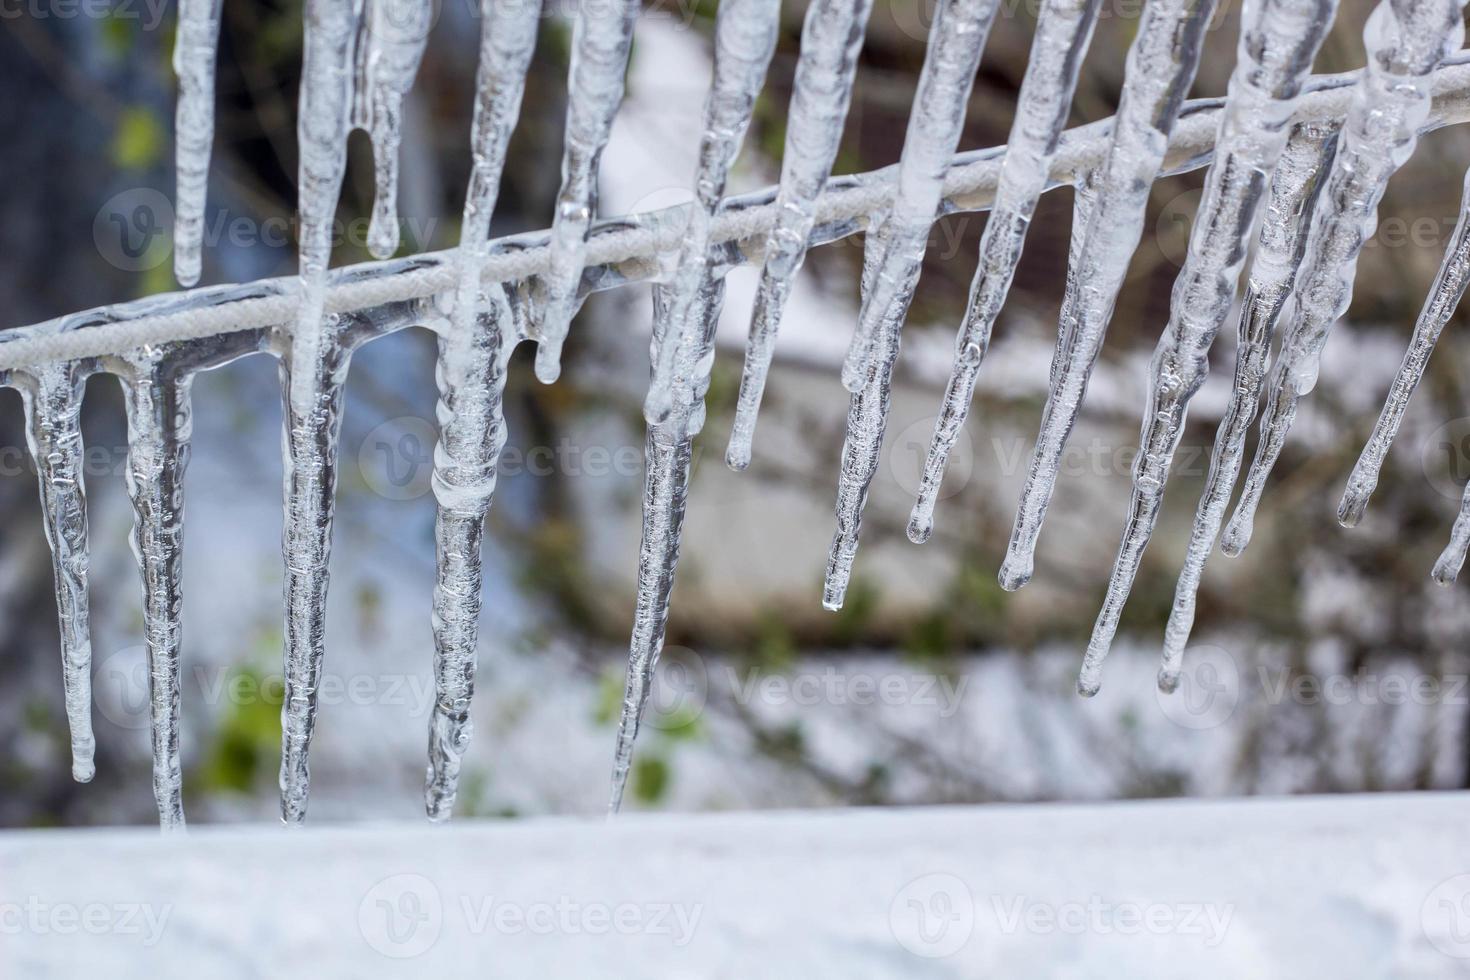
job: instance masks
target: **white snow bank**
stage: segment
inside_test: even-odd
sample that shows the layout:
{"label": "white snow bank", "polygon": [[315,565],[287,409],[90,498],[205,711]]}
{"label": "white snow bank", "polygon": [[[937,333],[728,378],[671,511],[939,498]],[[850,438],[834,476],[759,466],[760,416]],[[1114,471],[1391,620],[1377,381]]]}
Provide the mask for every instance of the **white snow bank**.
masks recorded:
{"label": "white snow bank", "polygon": [[502,976],[581,977],[1299,977],[1464,976],[1470,957],[1470,843],[1463,830],[1470,794],[1443,793],[1210,802],[1178,801],[1087,806],[1016,806],[629,818],[615,822],[557,819],[418,828],[213,829],[169,840],[150,832],[25,832],[0,835],[0,977],[299,977],[317,978]]}

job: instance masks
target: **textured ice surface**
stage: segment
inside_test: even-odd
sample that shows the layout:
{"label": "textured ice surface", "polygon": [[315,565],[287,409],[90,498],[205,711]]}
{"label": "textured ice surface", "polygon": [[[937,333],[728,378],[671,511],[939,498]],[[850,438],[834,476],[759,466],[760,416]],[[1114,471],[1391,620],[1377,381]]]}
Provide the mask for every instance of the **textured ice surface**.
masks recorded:
{"label": "textured ice surface", "polygon": [[1083,241],[1075,253],[1082,263],[1067,275],[1078,284],[1072,322],[1058,329],[1067,333],[1065,352],[1056,365],[1039,433],[1022,491],[1007,553],[998,577],[1002,587],[1012,591],[1028,583],[1033,570],[1035,546],[1055,484],[1060,462],[1105,335],[1117,294],[1142,232],[1149,191],[1163,158],[1182,102],[1195,76],[1203,37],[1214,9],[1214,0],[1155,0],[1145,5],[1137,34],[1127,55],[1124,83],[1106,160],[1095,178],[1096,194]]}
{"label": "textured ice surface", "polygon": [[1465,30],[1458,0],[1383,0],[1370,16],[1363,32],[1368,64],[1356,85],[1336,158],[1311,226],[1306,254],[1287,310],[1280,352],[1271,373],[1256,452],[1220,546],[1228,554],[1240,554],[1251,537],[1255,512],[1269,474],[1281,452],[1295,416],[1298,401],[1315,387],[1322,351],[1331,328],[1350,303],[1358,255],[1377,227],[1377,208],[1390,178],[1412,154],[1430,109],[1432,72],[1445,56],[1461,46]]}
{"label": "textured ice surface", "polygon": [[1056,147],[1067,120],[1080,67],[1096,23],[1099,0],[1050,0],[1042,6],[994,201],[979,247],[979,258],[962,324],[956,336],[954,365],[943,398],[907,532],[913,542],[924,543],[932,533],[934,510],[948,458],[966,421],[977,377],[997,318],[1011,284],[1038,198],[1045,188]]}
{"label": "textured ice surface", "polygon": [[842,607],[856,554],[863,507],[877,467],[887,419],[892,375],[898,356],[900,334],[919,278],[931,228],[940,203],[944,178],[962,132],[968,101],[985,43],[999,7],[995,0],[943,0],[936,10],[926,57],[913,101],[898,172],[897,189],[891,209],[872,221],[865,245],[862,301],[857,325],[843,370],[842,383],[852,393],[842,454],[835,511],[836,527],[824,577],[823,606],[831,611]]}
{"label": "textured ice surface", "polygon": [[816,202],[827,182],[840,143],[872,0],[814,0],[807,9],[787,120],[775,224],[766,239],[765,255],[748,337],[736,412],[725,460],[733,469],[742,470],[749,465],[754,431],[777,335],[795,277],[802,266],[815,216]]}
{"label": "textured ice surface", "polygon": [[1077,683],[1082,694],[1095,694],[1100,684],[1100,673],[1144,551],[1156,524],[1173,458],[1182,434],[1189,403],[1208,373],[1210,347],[1230,311],[1270,176],[1281,158],[1299,93],[1336,12],[1336,0],[1253,0],[1245,5],[1236,63],[1219,127],[1215,153],[1193,226],[1186,261],[1173,287],[1169,319],[1149,365],[1150,385],[1133,476],[1133,490],[1123,538]]}

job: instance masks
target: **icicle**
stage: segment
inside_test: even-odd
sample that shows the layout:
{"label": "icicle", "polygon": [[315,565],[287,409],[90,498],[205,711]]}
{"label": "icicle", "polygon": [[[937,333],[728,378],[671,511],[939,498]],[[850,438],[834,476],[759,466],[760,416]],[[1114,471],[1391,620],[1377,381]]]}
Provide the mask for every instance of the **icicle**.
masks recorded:
{"label": "icicle", "polygon": [[934,510],[947,461],[968,415],[976,380],[990,341],[992,329],[1009,290],[1038,198],[1045,189],[1053,156],[1068,116],[1079,69],[1095,27],[1100,0],[1048,0],[1041,9],[996,192],[995,201],[979,247],[979,261],[970,289],[966,312],[956,340],[956,353],[907,532],[911,541],[922,544],[932,535]]}
{"label": "icicle", "polygon": [[1197,593],[1204,565],[1217,539],[1242,460],[1247,433],[1259,400],[1272,334],[1291,291],[1303,255],[1312,213],[1336,151],[1338,127],[1332,124],[1308,123],[1296,127],[1276,168],[1239,319],[1234,381],[1230,399],[1218,428],[1205,487],[1200,499],[1165,634],[1163,660],[1159,675],[1159,687],[1169,693],[1177,687],[1185,648],[1193,624]]}
{"label": "icicle", "polygon": [[1078,304],[1067,353],[1055,372],[1026,481],[1023,486],[1008,551],[998,577],[1003,589],[1016,590],[1031,579],[1036,544],[1054,486],[1062,455],[1101,345],[1118,291],[1142,232],[1149,191],[1160,166],[1182,101],[1197,70],[1203,35],[1213,12],[1214,0],[1150,0],[1143,9],[1142,20],[1127,57],[1124,85],[1106,159],[1097,181],[1097,197],[1080,252]]}
{"label": "icicle", "polygon": [[1357,526],[1377,484],[1381,468],[1400,427],[1410,399],[1421,380],[1428,361],[1443,329],[1459,304],[1470,281],[1470,170],[1466,170],[1460,216],[1433,284],[1415,326],[1411,341],[1387,396],[1379,418],[1347,482],[1338,511],[1338,519],[1346,527]]}
{"label": "icicle", "polygon": [[559,376],[561,350],[578,303],[588,233],[596,211],[598,163],[624,92],[624,81],[634,26],[640,7],[640,0],[581,0],[573,31],[561,184],[551,231],[549,269],[543,277],[543,308],[534,367],[538,380],[551,384]]}
{"label": "icicle", "polygon": [[[856,556],[867,495],[877,468],[883,428],[890,406],[892,364],[896,362],[901,332],[892,321],[886,320],[879,327],[879,347],[867,360],[868,377],[863,387],[851,396],[845,436],[841,454],[838,492],[835,507],[836,526],[824,577],[823,607],[830,611],[838,611],[842,606]],[[874,215],[870,223],[865,245],[861,290],[863,307],[868,305],[886,247],[883,237],[886,220]]]}
{"label": "icicle", "polygon": [[136,365],[137,375],[124,379],[129,435],[126,484],[136,514],[132,544],[143,582],[145,630],[149,676],[154,795],[164,831],[182,829],[184,825],[180,747],[180,670],[182,579],[183,479],[189,456],[191,426],[190,377],[175,378],[146,362]]}
{"label": "icicle", "polygon": [[779,10],[778,0],[724,0],[717,14],[713,77],[705,109],[694,195],[671,282],[654,288],[654,319],[650,351],[653,373],[644,413],[647,420],[646,475],[636,611],[630,646],[627,680],[615,751],[610,813],[620,808],[635,741],[662,646],[687,494],[693,439],[705,424],[704,400],[714,360],[714,334],[724,298],[723,270],[711,269],[708,252],[709,224],[719,209],[730,167],[737,155],[775,45]]}
{"label": "icicle", "polygon": [[1088,697],[1099,691],[1102,664],[1107,655],[1144,552],[1155,527],[1173,459],[1183,432],[1189,403],[1208,373],[1210,348],[1231,307],[1269,177],[1283,151],[1301,89],[1336,12],[1336,0],[1246,0],[1236,60],[1219,126],[1215,151],[1191,235],[1187,258],[1172,291],[1170,317],[1149,365],[1150,387],[1133,474],[1133,489],[1125,531],[1078,679],[1078,691]]}
{"label": "icicle", "polygon": [[89,626],[87,517],[83,469],[84,453],[79,418],[87,375],[74,363],[44,365],[19,381],[26,418],[28,448],[37,466],[44,530],[53,558],[60,632],[66,710],[70,729],[73,779],[88,783],[95,775],[91,669],[92,655]]}
{"label": "icicle", "polygon": [[357,52],[358,66],[355,96],[356,104],[354,125],[368,132],[372,142],[375,173],[375,200],[366,243],[370,254],[379,259],[390,258],[399,248],[400,232],[397,209],[397,199],[402,103],[415,78],[425,49],[432,19],[433,0],[367,0]]}
{"label": "icicle", "polygon": [[175,277],[183,287],[193,286],[200,278],[203,230],[209,168],[214,132],[214,108],[217,47],[221,13],[221,0],[179,0],[177,31],[173,56],[173,67],[179,81],[175,129],[176,159],[176,186],[174,248]]}
{"label": "icicle", "polygon": [[1264,484],[1281,451],[1295,416],[1298,400],[1315,387],[1321,354],[1331,327],[1349,306],[1359,251],[1376,230],[1378,205],[1389,179],[1411,155],[1431,106],[1431,73],[1448,53],[1459,48],[1465,31],[1458,0],[1422,0],[1400,12],[1390,0],[1383,0],[1370,16],[1363,32],[1368,64],[1355,87],[1342,138],[1342,146],[1327,181],[1323,202],[1314,217],[1301,274],[1292,296],[1289,321],[1274,368],[1256,452],[1221,547],[1229,555],[1239,554],[1248,542]]}
{"label": "icicle", "polygon": [[776,207],[777,219],[766,239],[764,260],[750,327],[734,423],[726,455],[728,466],[743,471],[750,462],[752,438],[777,335],[793,280],[803,264],[815,215],[816,201],[827,183],[841,139],[872,0],[813,0],[806,13],[788,115]]}
{"label": "icicle", "polygon": [[481,543],[485,515],[490,507],[497,480],[497,465],[506,437],[502,406],[506,364],[516,338],[504,286],[493,285],[488,304],[481,303],[481,271],[489,253],[489,228],[498,195],[508,142],[517,122],[540,15],[540,0],[481,0],[482,34],[472,141],[474,163],[463,213],[457,285],[451,332],[440,338],[437,374],[440,396],[437,411],[441,432],[435,451],[433,486],[438,506],[435,535],[437,571],[433,612],[436,700],[430,726],[426,808],[431,820],[448,820],[456,797],[461,757],[471,737],[470,709],[476,669],[481,586]]}
{"label": "icicle", "polygon": [[1470,549],[1470,483],[1462,497],[1461,507],[1453,526],[1450,540],[1436,561],[1432,571],[1432,577],[1440,585],[1447,586],[1454,583],[1466,559],[1467,553]]}
{"label": "icicle", "polygon": [[[713,332],[724,297],[724,278],[707,277],[703,284],[697,321],[711,328],[701,339],[701,347],[693,361],[697,370],[674,387],[673,409],[665,421],[647,427],[642,533],[638,567],[637,599],[629,653],[629,665],[615,748],[610,814],[620,810],[637,736],[664,639],[688,491],[693,440],[705,422],[704,396],[707,391],[713,362]],[[654,285],[653,357],[661,343],[671,342],[671,291],[668,286]]]}
{"label": "icicle", "polygon": [[969,97],[985,41],[998,9],[997,0],[940,0],[931,29],[929,45],[912,106],[899,167],[896,198],[875,235],[876,219],[871,224],[865,252],[864,288],[858,323],[844,369],[843,384],[852,392],[837,493],[836,527],[825,574],[823,606],[831,611],[842,607],[856,552],[863,505],[877,468],[886,422],[891,380],[899,349],[899,335],[920,276],[931,225],[938,210],[944,176],[961,135]]}
{"label": "icicle", "polygon": [[299,183],[301,306],[282,367],[285,407],[283,464],[286,502],[283,541],[285,564],[285,696],[282,708],[282,755],[280,776],[283,820],[292,825],[304,820],[309,790],[308,751],[315,724],[316,697],[324,651],[324,623],[343,386],[351,354],[335,335],[338,318],[324,319],[326,275],[331,253],[331,227],[345,167],[346,139],[351,120],[353,45],[356,23],[352,0],[308,0],[305,21],[304,61],[298,124],[300,163]]}
{"label": "icicle", "polygon": [[963,128],[970,93],[989,31],[999,8],[998,0],[940,0],[931,26],[926,56],[911,110],[901,161],[896,196],[883,236],[884,250],[877,267],[871,296],[864,304],[842,370],[842,384],[854,395],[868,385],[870,361],[880,347],[892,346],[883,338],[889,319],[901,327],[917,283],[931,230],[939,208],[943,182]]}
{"label": "icicle", "polygon": [[669,290],[670,306],[666,342],[658,345],[643,413],[650,425],[665,421],[673,407],[673,389],[698,368],[689,358],[709,328],[695,319],[701,310],[699,299],[709,264],[708,245],[710,226],[723,198],[729,172],[742,143],[775,46],[778,26],[779,0],[722,0],[717,13],[713,79],[705,107],[695,190]]}

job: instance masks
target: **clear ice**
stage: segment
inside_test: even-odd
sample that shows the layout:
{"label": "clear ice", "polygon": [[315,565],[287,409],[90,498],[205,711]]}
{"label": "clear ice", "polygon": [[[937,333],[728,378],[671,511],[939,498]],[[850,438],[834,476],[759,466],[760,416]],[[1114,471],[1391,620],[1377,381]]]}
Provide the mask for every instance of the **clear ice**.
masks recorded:
{"label": "clear ice", "polygon": [[1113,126],[1107,158],[1096,178],[1096,195],[1082,245],[1077,251],[1082,264],[1067,274],[1077,282],[1075,322],[1067,326],[1066,353],[1056,365],[1036,444],[1022,491],[1008,549],[998,577],[1003,588],[1015,591],[1031,579],[1036,543],[1054,487],[1063,452],[1101,346],[1119,288],[1142,233],[1149,191],[1164,157],[1180,107],[1197,71],[1202,41],[1213,12],[1214,0],[1149,0],[1126,60],[1124,85]]}
{"label": "clear ice", "polygon": [[865,247],[864,287],[858,322],[843,370],[843,383],[851,394],[835,508],[836,528],[827,563],[822,602],[828,611],[842,608],[858,546],[862,510],[878,465],[901,329],[919,279],[932,225],[938,213],[945,175],[960,138],[971,91],[985,43],[1000,5],[994,0],[941,0],[931,25],[929,46],[913,102],[900,160],[895,200],[880,222],[871,222]]}
{"label": "clear ice", "polygon": [[481,552],[484,523],[496,487],[498,462],[506,437],[502,405],[508,359],[517,337],[504,285],[492,284],[488,301],[481,300],[481,270],[489,254],[489,230],[500,187],[509,140],[517,122],[540,15],[540,0],[481,0],[482,32],[472,135],[473,166],[463,212],[451,330],[439,338],[437,418],[441,434],[435,448],[432,484],[436,500],[436,574],[432,618],[435,647],[435,701],[429,733],[426,809],[431,820],[448,820],[455,801],[462,756],[472,735],[470,712],[477,663],[478,619],[481,606]]}
{"label": "clear ice", "polygon": [[323,656],[329,553],[336,483],[343,388],[351,352],[336,333],[343,317],[325,315],[326,276],[331,257],[332,223],[345,170],[347,134],[351,125],[354,40],[357,24],[352,0],[308,0],[306,7],[303,76],[298,119],[301,306],[281,364],[284,399],[283,455],[285,502],[283,541],[285,576],[284,698],[282,708],[282,753],[280,775],[282,818],[289,825],[304,821],[309,791],[308,752],[314,729]]}
{"label": "clear ice", "polygon": [[1464,25],[1458,0],[1383,0],[1369,17],[1363,33],[1368,62],[1354,90],[1339,149],[1313,221],[1301,270],[1288,307],[1280,350],[1272,371],[1256,452],[1220,546],[1229,555],[1238,555],[1248,543],[1265,481],[1281,452],[1296,413],[1298,401],[1315,387],[1322,351],[1332,326],[1350,304],[1358,254],[1377,228],[1377,208],[1390,178],[1411,155],[1431,107],[1431,72],[1463,40]]}
{"label": "clear ice", "polygon": [[174,240],[173,244],[175,276],[181,286],[193,286],[200,278],[205,205],[215,120],[214,102],[217,48],[221,14],[221,0],[179,0],[173,67],[179,83],[175,120],[176,187]]}
{"label": "clear ice", "polygon": [[693,440],[706,421],[704,403],[714,359],[714,335],[724,298],[723,268],[711,268],[708,226],[720,208],[729,171],[739,151],[776,42],[779,7],[777,0],[725,0],[718,9],[715,33],[713,78],[706,103],[695,178],[695,194],[669,282],[654,287],[654,318],[650,348],[652,378],[645,406],[647,426],[642,538],[638,571],[638,591],[625,692],[615,747],[610,812],[620,809],[637,735],[663,642],[687,496]]}
{"label": "clear ice", "polygon": [[750,324],[734,423],[726,454],[727,465],[743,471],[750,463],[753,435],[782,317],[794,280],[803,263],[815,217],[816,201],[825,187],[840,144],[872,0],[813,0],[806,13],[789,109],[776,203],[777,219],[767,238],[757,296]]}
{"label": "clear ice", "polygon": [[540,322],[534,368],[538,380],[551,384],[559,376],[561,352],[572,318],[578,308],[587,237],[597,209],[598,164],[624,93],[624,82],[635,23],[641,6],[639,0],[580,0],[572,37],[572,52],[568,78],[568,103],[562,163],[562,179],[551,230],[549,268],[543,277]]}
{"label": "clear ice", "polygon": [[1160,688],[1168,693],[1177,687],[1185,649],[1193,624],[1198,589],[1205,564],[1216,542],[1244,454],[1245,441],[1259,401],[1272,337],[1293,285],[1304,251],[1312,213],[1336,150],[1338,126],[1306,122],[1294,128],[1274,173],[1239,317],[1235,372],[1230,398],[1216,434],[1204,490],[1199,501],[1165,633],[1163,657],[1158,680]]}
{"label": "clear ice", "polygon": [[1098,692],[1102,668],[1145,549],[1155,527],[1173,459],[1183,433],[1189,402],[1205,379],[1209,366],[1209,351],[1230,310],[1271,173],[1282,155],[1300,91],[1336,11],[1336,0],[1246,0],[1236,62],[1219,125],[1214,160],[1208,172],[1184,265],[1173,287],[1169,321],[1156,346],[1149,368],[1150,385],[1133,472],[1133,490],[1124,534],[1078,680],[1079,692],[1088,696]]}
{"label": "clear ice", "polygon": [[1100,0],[1048,0],[1041,9],[992,208],[979,248],[979,262],[971,284],[966,311],[955,342],[955,358],[921,477],[921,483],[907,530],[910,540],[922,544],[932,535],[934,510],[948,460],[968,415],[978,374],[989,344],[992,330],[1013,279],[1036,204],[1047,183],[1053,158],[1068,116],[1080,67],[1095,27]]}

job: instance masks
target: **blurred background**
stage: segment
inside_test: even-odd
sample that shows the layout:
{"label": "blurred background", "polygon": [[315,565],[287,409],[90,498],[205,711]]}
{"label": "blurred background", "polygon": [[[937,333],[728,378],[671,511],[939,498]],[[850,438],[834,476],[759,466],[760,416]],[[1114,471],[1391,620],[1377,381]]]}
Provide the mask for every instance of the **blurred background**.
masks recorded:
{"label": "blurred background", "polygon": [[[1470,134],[1455,128],[1430,134],[1392,184],[1360,266],[1356,294],[1270,484],[1251,549],[1208,565],[1183,691],[1165,698],[1153,686],[1163,627],[1234,361],[1233,320],[1216,345],[1211,378],[1194,403],[1159,532],[1148,551],[1098,698],[1078,699],[1073,682],[1123,525],[1150,350],[1164,322],[1204,173],[1161,179],[1043,532],[1033,584],[1011,595],[994,582],[1042,405],[1065,267],[1072,194],[1053,191],[1042,201],[926,546],[912,546],[903,534],[986,217],[957,214],[937,224],[905,337],[887,442],[846,609],[826,614],[818,602],[847,403],[836,369],[856,315],[861,239],[814,251],[792,301],[749,472],[734,475],[722,464],[756,273],[732,272],[656,703],[638,750],[629,806],[681,810],[1455,788],[1470,785],[1465,736],[1470,595],[1429,581],[1470,470],[1469,363],[1461,313],[1448,328],[1362,526],[1348,533],[1334,522],[1337,494],[1374,419],[1455,220]],[[643,286],[592,296],[575,324],[562,383],[537,385],[526,348],[514,357],[507,401],[509,442],[490,525],[475,724],[457,814],[482,817],[599,813],[605,803],[636,571],[650,300]],[[173,10],[163,0],[35,1],[1,14],[0,303],[7,327],[171,289]],[[431,679],[433,336],[415,329],[373,343],[356,357],[348,389],[325,673],[313,760],[315,820],[420,819]],[[0,394],[0,670],[0,826],[153,822],[139,588],[122,479],[126,440],[117,382],[95,377],[86,399],[98,773],[90,786],[70,781],[50,566],[14,392]],[[281,620],[279,394],[275,362],[259,355],[199,377],[187,502],[183,732],[187,811],[193,821],[272,820],[277,811]],[[219,59],[218,124],[207,221],[204,283],[294,273],[295,120],[301,41],[299,0],[226,1]],[[605,216],[687,200],[709,63],[714,0],[656,0],[639,21],[625,102],[602,167]],[[455,246],[464,189],[479,20],[474,0],[440,0],[427,58],[407,104],[401,199],[404,253]],[[836,172],[868,171],[897,161],[931,10],[923,1],[877,0]],[[572,2],[548,6],[496,217],[496,235],[546,226],[557,186]],[[964,148],[1005,142],[1039,3],[1006,0],[971,99]],[[804,4],[793,2],[734,184],[741,191],[776,181]],[[1106,0],[1072,113],[1079,125],[1112,114],[1142,0]],[[334,264],[363,261],[373,182],[367,139],[354,133]],[[1221,95],[1234,61],[1239,4],[1228,0],[1212,28],[1194,94]],[[1367,0],[1346,0],[1316,70],[1359,68]]]}

